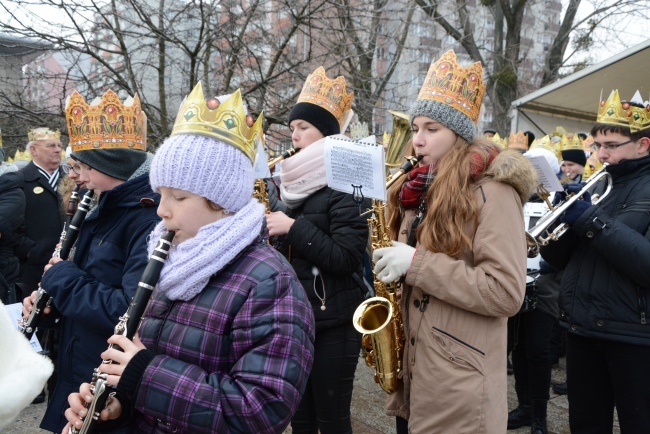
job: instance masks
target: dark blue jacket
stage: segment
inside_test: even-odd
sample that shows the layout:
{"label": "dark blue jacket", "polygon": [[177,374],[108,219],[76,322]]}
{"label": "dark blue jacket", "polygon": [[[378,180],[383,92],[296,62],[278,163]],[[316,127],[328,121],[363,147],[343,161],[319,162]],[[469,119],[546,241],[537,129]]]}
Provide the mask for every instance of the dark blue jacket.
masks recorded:
{"label": "dark blue jacket", "polygon": [[561,286],[560,303],[560,322],[572,333],[587,337],[639,345],[650,346],[650,324],[648,320],[648,303],[650,299],[650,199],[650,156],[624,162],[606,168],[613,178],[613,188],[610,194],[596,205],[589,207],[572,227],[560,240],[542,248],[541,253],[544,259],[557,268],[564,269]]}
{"label": "dark blue jacket", "polygon": [[107,340],[112,334],[120,316],[126,312],[148,259],[146,245],[148,236],[159,219],[156,213],[159,195],[151,191],[148,173],[132,179],[107,192],[102,193],[97,208],[91,211],[81,227],[73,262],[63,261],[56,264],[47,271],[41,281],[43,288],[52,296],[55,306],[61,314],[61,333],[57,363],[58,373],[57,384],[40,428],[60,433],[66,422],[63,413],[68,406],[67,396],[78,389],[80,384],[91,380],[93,371],[101,362],[100,354],[108,348]]}
{"label": "dark blue jacket", "polygon": [[[0,177],[0,275],[8,285],[15,282],[19,274],[19,261],[16,251],[19,247],[23,238],[21,234],[24,228],[25,197],[23,191],[24,180],[22,174],[17,171],[7,171],[11,169],[4,164],[0,169],[1,176]],[[8,295],[3,292],[3,288],[0,288],[0,295],[5,303],[8,301],[3,298]]]}

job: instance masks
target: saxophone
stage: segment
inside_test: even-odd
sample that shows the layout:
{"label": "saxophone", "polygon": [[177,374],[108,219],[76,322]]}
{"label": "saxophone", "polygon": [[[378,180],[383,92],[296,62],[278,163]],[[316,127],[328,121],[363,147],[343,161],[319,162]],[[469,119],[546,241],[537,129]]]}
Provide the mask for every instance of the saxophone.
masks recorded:
{"label": "saxophone", "polygon": [[[390,394],[396,391],[398,384],[398,376],[402,367],[403,341],[403,323],[396,292],[400,285],[399,283],[384,283],[374,275],[374,284],[376,296],[365,300],[355,311],[353,318],[353,324],[356,330],[362,334],[362,349],[366,363],[370,367],[375,369],[375,380],[385,392]],[[385,211],[386,205],[380,200],[372,200],[372,217],[368,219],[369,230],[372,250],[392,246],[392,241],[388,235],[385,217]],[[407,157],[407,162],[403,164],[397,172],[389,178],[386,185],[387,190],[402,174],[409,172],[421,158],[421,157]]]}
{"label": "saxophone", "polygon": [[[253,196],[261,203],[265,205],[265,211],[268,215],[271,211],[269,204],[268,195],[266,185],[266,180],[262,178],[255,180],[254,191]],[[273,169],[276,165],[276,164],[285,159],[290,157],[300,151],[300,148],[289,148],[283,153],[279,156],[275,158],[268,161],[268,168]]]}

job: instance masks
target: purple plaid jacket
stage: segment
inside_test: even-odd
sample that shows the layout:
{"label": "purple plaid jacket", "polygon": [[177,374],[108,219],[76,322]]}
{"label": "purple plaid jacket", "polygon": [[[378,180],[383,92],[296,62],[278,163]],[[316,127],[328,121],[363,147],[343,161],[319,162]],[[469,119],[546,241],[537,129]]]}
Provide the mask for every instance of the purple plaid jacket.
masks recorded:
{"label": "purple plaid jacket", "polygon": [[182,432],[193,433],[281,433],[288,425],[301,399],[313,362],[314,321],[311,306],[292,268],[280,254],[263,242],[255,242],[222,271],[212,277],[205,289],[191,301],[172,301],[159,294],[152,301],[138,334],[145,346],[158,354],[147,367],[139,387],[135,404],[136,418],[132,431],[142,433]]}

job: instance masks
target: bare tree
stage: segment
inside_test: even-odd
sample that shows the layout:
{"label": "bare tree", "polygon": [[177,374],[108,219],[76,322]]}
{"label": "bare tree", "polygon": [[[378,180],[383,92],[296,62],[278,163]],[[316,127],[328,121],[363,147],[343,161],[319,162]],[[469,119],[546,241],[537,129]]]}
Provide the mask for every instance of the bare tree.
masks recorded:
{"label": "bare tree", "polygon": [[[444,3],[434,0],[415,0],[419,7],[443,29],[444,33],[455,40],[469,55],[475,61],[479,61],[483,64],[487,82],[487,93],[492,104],[493,116],[493,128],[504,133],[509,131],[508,115],[512,101],[519,97],[524,83],[529,85],[524,88],[529,91],[541,83],[547,83],[558,78],[558,72],[566,60],[566,48],[572,34],[584,21],[576,22],[576,12],[581,0],[570,0],[561,23],[556,29],[552,44],[545,62],[537,72],[539,77],[546,73],[544,80],[538,79],[531,85],[521,80],[520,67],[527,54],[522,48],[522,36],[525,29],[524,23],[535,27],[541,32],[543,24],[535,19],[532,7],[544,7],[546,3],[533,0],[481,0],[480,5],[468,0],[457,0],[453,3]],[[491,29],[486,29],[494,42],[492,46],[486,49],[475,34],[476,24],[472,19],[472,14],[476,7],[486,7],[493,18]],[[600,4],[586,21],[593,20],[615,11],[619,11],[632,4],[639,5],[643,2],[636,0],[598,0]]]}

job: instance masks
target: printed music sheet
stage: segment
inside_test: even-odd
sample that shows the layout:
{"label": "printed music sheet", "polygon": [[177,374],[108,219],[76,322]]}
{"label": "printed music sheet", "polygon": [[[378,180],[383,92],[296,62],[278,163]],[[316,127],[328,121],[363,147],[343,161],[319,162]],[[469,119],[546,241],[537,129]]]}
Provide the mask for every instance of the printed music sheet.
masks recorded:
{"label": "printed music sheet", "polygon": [[357,141],[338,137],[327,137],[324,148],[324,155],[328,186],[336,190],[352,194],[360,193],[366,198],[372,198],[386,201],[385,176],[385,155],[383,146],[374,143],[374,135],[365,139]]}
{"label": "printed music sheet", "polygon": [[546,159],[542,156],[526,156],[530,161],[538,174],[539,181],[547,191],[552,192],[562,191],[563,188],[553,170]]}
{"label": "printed music sheet", "polygon": [[[19,328],[18,324],[22,318],[22,303],[12,303],[14,304],[4,305],[8,313],[12,323],[17,331]],[[41,352],[42,348],[35,334],[33,334],[30,341],[30,345],[35,352]]]}

